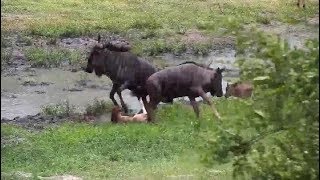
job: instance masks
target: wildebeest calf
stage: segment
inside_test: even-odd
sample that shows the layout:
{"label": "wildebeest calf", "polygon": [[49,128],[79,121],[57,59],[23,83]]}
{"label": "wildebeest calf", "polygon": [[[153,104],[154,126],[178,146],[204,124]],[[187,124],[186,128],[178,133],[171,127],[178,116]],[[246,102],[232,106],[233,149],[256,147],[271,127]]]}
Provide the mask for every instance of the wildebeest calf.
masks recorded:
{"label": "wildebeest calf", "polygon": [[152,74],[156,72],[156,68],[148,62],[138,57],[134,54],[129,51],[123,52],[123,49],[119,50],[113,50],[118,47],[113,47],[112,52],[110,49],[110,42],[104,45],[98,42],[98,44],[93,47],[88,58],[87,67],[85,68],[85,72],[92,73],[94,70],[96,75],[100,77],[104,75],[108,76],[112,80],[113,84],[110,94],[110,98],[114,105],[118,106],[117,102],[114,98],[114,94],[117,93],[120,99],[121,105],[125,112],[129,112],[128,111],[127,107],[123,100],[121,93],[124,89],[128,89],[132,91],[135,96],[139,99],[148,95],[144,87],[147,78]]}
{"label": "wildebeest calf", "polygon": [[253,85],[250,83],[244,82],[242,83],[238,83],[230,84],[232,85],[227,84],[225,97],[234,96],[234,97],[247,98],[252,96],[253,89]]}
{"label": "wildebeest calf", "polygon": [[116,106],[112,109],[111,118],[111,122],[115,123],[119,123],[136,122],[147,122],[147,114],[143,113],[139,114],[135,114],[134,116],[128,116],[122,115],[122,113],[120,107]]}
{"label": "wildebeest calf", "polygon": [[195,98],[200,97],[204,98],[202,99],[211,106],[215,114],[219,119],[221,118],[219,114],[210,100],[206,93],[210,92],[213,97],[215,95],[219,97],[223,96],[222,85],[222,73],[224,69],[215,69],[200,67],[199,65],[188,63],[177,66],[170,67],[152,74],[146,81],[146,86],[147,92],[150,98],[150,102],[146,102],[146,98],[142,98],[146,106],[146,110],[150,121],[154,120],[154,111],[159,103],[164,100],[162,98],[171,99],[179,97],[189,96],[188,97],[196,115],[199,117],[199,109]]}

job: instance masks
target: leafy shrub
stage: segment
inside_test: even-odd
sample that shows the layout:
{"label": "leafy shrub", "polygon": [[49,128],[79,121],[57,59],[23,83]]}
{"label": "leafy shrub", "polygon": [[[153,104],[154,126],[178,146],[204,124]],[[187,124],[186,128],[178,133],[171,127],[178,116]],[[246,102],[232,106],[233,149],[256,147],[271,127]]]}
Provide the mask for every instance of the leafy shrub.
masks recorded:
{"label": "leafy shrub", "polygon": [[[243,120],[242,124],[235,124],[224,127],[230,129],[236,134],[232,135],[226,135],[224,129],[216,139],[215,147],[210,145],[210,151],[215,153],[207,153],[206,158],[209,163],[219,160],[229,160],[230,154],[234,156],[233,163],[233,172],[235,177],[242,177],[249,176],[254,179],[319,179],[319,119],[319,76],[318,72],[319,64],[319,43],[315,40],[311,40],[306,43],[306,49],[290,49],[289,45],[286,41],[271,35],[264,34],[260,32],[252,31],[248,33],[239,32],[237,42],[237,54],[242,57],[237,61],[240,67],[242,80],[250,80],[254,82],[255,90],[255,95],[251,107],[252,111],[247,112],[247,118]],[[251,138],[245,137],[243,132],[253,129]],[[216,157],[218,152],[222,152],[219,157]],[[217,131],[215,128],[210,131]]]}

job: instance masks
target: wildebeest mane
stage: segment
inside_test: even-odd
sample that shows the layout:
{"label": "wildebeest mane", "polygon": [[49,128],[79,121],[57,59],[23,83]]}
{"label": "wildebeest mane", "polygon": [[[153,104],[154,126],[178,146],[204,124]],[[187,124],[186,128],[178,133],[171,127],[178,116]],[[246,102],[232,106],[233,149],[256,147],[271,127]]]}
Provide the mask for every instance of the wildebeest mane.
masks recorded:
{"label": "wildebeest mane", "polygon": [[111,51],[124,52],[130,51],[131,50],[131,46],[128,41],[114,40],[116,41],[111,41],[104,44],[103,47],[106,48]]}
{"label": "wildebeest mane", "polygon": [[[131,50],[131,46],[129,42],[122,38],[110,37],[107,38],[103,40],[104,42],[102,48],[105,48],[111,51],[122,52],[126,52]],[[101,37],[99,34],[98,39],[98,43],[102,42],[101,41]]]}

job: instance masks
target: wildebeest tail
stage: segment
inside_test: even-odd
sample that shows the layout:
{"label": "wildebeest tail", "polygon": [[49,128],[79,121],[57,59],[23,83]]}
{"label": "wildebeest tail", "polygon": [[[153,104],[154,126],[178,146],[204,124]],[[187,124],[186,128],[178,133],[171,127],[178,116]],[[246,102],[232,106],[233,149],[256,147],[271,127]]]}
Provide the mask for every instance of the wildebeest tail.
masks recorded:
{"label": "wildebeest tail", "polygon": [[209,67],[203,64],[198,63],[191,61],[186,61],[182,63],[177,65],[177,66],[185,64],[193,64],[203,68],[209,68]]}

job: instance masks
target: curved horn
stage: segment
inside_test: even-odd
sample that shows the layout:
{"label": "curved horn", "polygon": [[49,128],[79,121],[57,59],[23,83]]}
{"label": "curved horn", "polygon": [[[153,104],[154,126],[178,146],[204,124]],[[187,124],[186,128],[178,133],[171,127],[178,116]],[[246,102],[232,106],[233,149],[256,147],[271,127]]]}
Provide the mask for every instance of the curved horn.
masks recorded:
{"label": "curved horn", "polygon": [[101,37],[101,36],[102,35],[98,34],[98,41],[97,39],[98,43],[100,43]]}
{"label": "curved horn", "polygon": [[227,69],[225,67],[221,68],[218,67],[216,70],[218,73],[221,73]]}
{"label": "curved horn", "polygon": [[208,69],[213,62],[213,59],[207,66]]}

